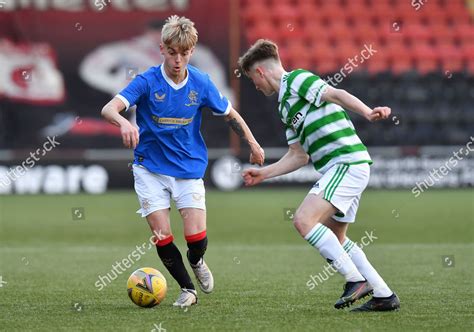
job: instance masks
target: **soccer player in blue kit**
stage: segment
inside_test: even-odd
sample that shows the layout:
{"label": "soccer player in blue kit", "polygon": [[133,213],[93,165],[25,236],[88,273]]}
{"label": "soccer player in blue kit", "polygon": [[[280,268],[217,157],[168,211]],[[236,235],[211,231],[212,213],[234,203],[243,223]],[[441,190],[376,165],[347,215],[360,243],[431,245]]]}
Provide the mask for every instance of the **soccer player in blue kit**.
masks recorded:
{"label": "soccer player in blue kit", "polygon": [[[184,222],[184,233],[188,248],[187,257],[201,290],[205,293],[210,293],[215,285],[212,273],[203,259],[207,247],[205,193],[203,178],[207,165],[207,150],[200,131],[202,108],[210,108],[214,115],[222,116],[229,125],[250,147],[250,162],[262,165],[264,161],[264,152],[253,136],[248,126],[226,98],[217,89],[207,74],[188,64],[198,38],[194,23],[187,18],[174,16],[168,18],[162,30],[162,40],[160,47],[164,60],[162,65],[155,67],[138,76],[122,91],[103,107],[102,112],[103,117],[120,128],[124,146],[134,149],[134,160],[133,164],[134,184],[141,208],[138,212],[146,219],[154,236],[159,257],[172,276],[180,285],[181,293],[173,305],[182,307],[197,304],[197,292],[184,264],[179,249],[175,246],[170,224],[170,203],[172,198]],[[137,105],[137,121],[138,129],[119,113],[134,105]]]}

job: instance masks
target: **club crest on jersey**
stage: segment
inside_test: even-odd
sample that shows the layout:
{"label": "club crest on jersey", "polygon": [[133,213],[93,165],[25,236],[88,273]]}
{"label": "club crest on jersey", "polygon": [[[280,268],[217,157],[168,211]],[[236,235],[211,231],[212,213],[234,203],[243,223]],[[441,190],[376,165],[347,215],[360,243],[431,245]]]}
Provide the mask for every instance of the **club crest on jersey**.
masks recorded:
{"label": "club crest on jersey", "polygon": [[190,106],[199,105],[198,102],[198,93],[196,91],[192,90],[191,90],[188,95],[189,101],[191,101],[187,104],[184,105],[186,106]]}
{"label": "club crest on jersey", "polygon": [[159,102],[163,102],[166,96],[166,93],[164,93],[160,96],[156,91],[155,96],[156,100]]}

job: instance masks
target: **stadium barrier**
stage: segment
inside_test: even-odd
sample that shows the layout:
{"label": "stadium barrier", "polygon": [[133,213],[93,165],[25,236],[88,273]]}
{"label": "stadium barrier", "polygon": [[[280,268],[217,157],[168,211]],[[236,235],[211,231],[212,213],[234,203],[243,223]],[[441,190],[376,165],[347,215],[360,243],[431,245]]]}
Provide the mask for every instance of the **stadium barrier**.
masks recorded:
{"label": "stadium barrier", "polygon": [[[71,194],[82,193],[97,194],[112,190],[125,190],[133,188],[133,176],[131,172],[132,152],[125,150],[62,150],[54,150],[43,157],[32,167],[19,174],[19,169],[29,155],[28,151],[10,150],[0,150],[0,194]],[[474,186],[474,154],[471,153],[470,146],[425,146],[423,147],[386,147],[369,148],[373,161],[369,188],[384,189],[406,188],[411,190],[416,197],[429,188],[461,188]],[[237,190],[243,186],[241,175],[242,170],[251,166],[245,157],[238,158],[230,155],[228,149],[209,149],[209,164],[205,177],[207,187],[227,191]],[[267,187],[300,186],[308,187],[316,182],[320,176],[310,164],[294,172],[267,181],[262,185]],[[266,148],[267,164],[276,161],[286,152],[286,148]]]}

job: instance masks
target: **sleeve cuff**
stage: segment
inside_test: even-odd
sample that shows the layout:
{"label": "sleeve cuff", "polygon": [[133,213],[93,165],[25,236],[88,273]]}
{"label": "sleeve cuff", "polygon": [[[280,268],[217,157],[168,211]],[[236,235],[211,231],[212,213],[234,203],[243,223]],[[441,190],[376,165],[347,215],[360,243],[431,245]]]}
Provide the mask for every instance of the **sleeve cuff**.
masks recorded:
{"label": "sleeve cuff", "polygon": [[219,113],[213,112],[213,115],[218,116],[226,116],[230,113],[232,106],[229,100],[228,103],[228,104],[226,109],[224,113]]}
{"label": "sleeve cuff", "polygon": [[299,142],[299,138],[297,137],[293,139],[287,141],[288,145],[289,145]]}
{"label": "sleeve cuff", "polygon": [[321,101],[322,96],[325,92],[327,90],[328,86],[329,85],[325,84],[324,87],[322,87],[320,92],[319,92],[315,101],[314,104],[318,107],[320,106],[322,102]]}
{"label": "sleeve cuff", "polygon": [[130,108],[130,104],[128,100],[123,96],[119,94],[118,93],[115,97],[119,99],[124,103],[126,107],[125,111],[126,111]]}

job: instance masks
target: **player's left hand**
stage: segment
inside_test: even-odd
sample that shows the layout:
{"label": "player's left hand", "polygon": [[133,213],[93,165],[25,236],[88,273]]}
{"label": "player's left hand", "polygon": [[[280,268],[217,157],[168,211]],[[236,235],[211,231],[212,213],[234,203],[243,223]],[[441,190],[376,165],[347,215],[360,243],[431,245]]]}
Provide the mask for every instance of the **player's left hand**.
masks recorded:
{"label": "player's left hand", "polygon": [[265,154],[263,149],[259,146],[252,146],[251,148],[250,159],[250,163],[253,164],[257,164],[260,166],[262,166],[265,160]]}
{"label": "player's left hand", "polygon": [[372,122],[380,120],[386,119],[390,116],[391,112],[391,108],[387,107],[376,107],[372,110],[371,114],[368,115],[368,120]]}
{"label": "player's left hand", "polygon": [[244,182],[245,186],[252,186],[256,185],[260,183],[264,180],[264,175],[262,169],[251,168],[243,171],[242,175]]}

